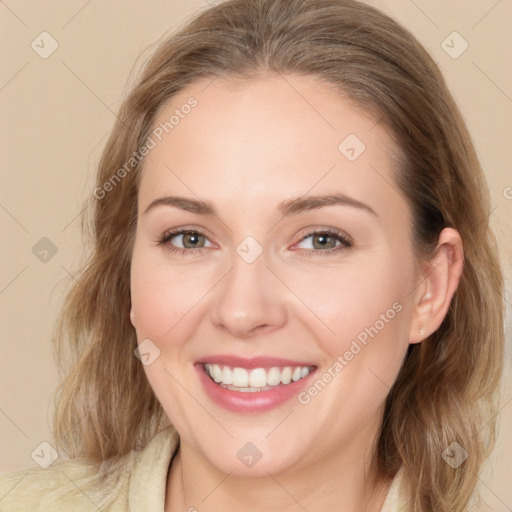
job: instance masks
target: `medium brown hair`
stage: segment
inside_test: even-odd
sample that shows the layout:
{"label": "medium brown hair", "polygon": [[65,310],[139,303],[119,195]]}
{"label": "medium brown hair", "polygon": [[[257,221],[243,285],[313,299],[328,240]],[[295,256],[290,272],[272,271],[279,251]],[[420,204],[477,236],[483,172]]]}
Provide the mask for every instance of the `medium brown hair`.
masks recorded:
{"label": "medium brown hair", "polygon": [[[486,182],[466,126],[438,68],[426,51],[407,30],[374,8],[353,0],[230,0],[202,12],[156,49],[122,106],[99,163],[96,186],[100,188],[142,147],[150,134],[157,113],[172,96],[199,78],[216,77],[249,79],[270,73],[292,73],[317,77],[337,90],[389,129],[402,153],[395,179],[413,215],[413,245],[418,259],[432,256],[440,232],[445,226],[457,229],[464,243],[465,259],[461,280],[448,312],[440,328],[420,344],[410,344],[403,366],[386,402],[384,419],[376,448],[376,463],[382,475],[393,476],[402,465],[411,489],[411,508],[416,512],[466,510],[477,481],[479,471],[495,440],[495,410],[504,349],[503,314],[503,284],[495,240],[489,225],[490,209]],[[68,294],[54,336],[56,353],[61,368],[66,374],[56,396],[54,430],[58,447],[71,457],[81,456],[108,463],[111,470],[121,455],[145,446],[169,421],[148,382],[140,362],[132,353],[138,342],[130,320],[130,261],[136,226],[139,177],[143,159],[102,198],[90,198],[92,251]],[[440,455],[453,442],[459,443],[470,456],[455,470]],[[64,355],[70,349],[69,362]]]}

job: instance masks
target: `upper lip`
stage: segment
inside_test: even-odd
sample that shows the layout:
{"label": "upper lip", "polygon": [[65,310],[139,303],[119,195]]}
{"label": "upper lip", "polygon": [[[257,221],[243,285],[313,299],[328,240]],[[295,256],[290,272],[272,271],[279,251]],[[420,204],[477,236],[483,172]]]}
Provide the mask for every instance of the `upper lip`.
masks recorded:
{"label": "upper lip", "polygon": [[315,366],[307,362],[268,356],[260,356],[247,358],[231,355],[213,355],[202,358],[196,362],[200,364],[212,364],[223,365],[233,367],[239,367],[247,369],[261,368],[282,367],[292,366],[293,367],[308,367]]}

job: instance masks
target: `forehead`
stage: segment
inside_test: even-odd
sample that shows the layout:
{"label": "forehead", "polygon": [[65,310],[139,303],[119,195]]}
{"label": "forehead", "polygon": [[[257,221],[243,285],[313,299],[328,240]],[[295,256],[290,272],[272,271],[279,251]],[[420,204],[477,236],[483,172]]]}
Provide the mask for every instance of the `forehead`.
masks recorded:
{"label": "forehead", "polygon": [[393,185],[393,172],[397,165],[397,148],[386,129],[369,114],[356,107],[333,87],[314,77],[293,75],[270,75],[256,80],[240,82],[218,78],[201,80],[186,87],[165,104],[154,121],[153,133],[158,130],[159,137],[153,136],[156,145],[145,158],[139,198],[145,205],[158,194],[182,192],[224,202],[242,201],[255,206],[274,199],[276,203],[290,196],[336,190],[370,200],[400,201],[398,187]]}

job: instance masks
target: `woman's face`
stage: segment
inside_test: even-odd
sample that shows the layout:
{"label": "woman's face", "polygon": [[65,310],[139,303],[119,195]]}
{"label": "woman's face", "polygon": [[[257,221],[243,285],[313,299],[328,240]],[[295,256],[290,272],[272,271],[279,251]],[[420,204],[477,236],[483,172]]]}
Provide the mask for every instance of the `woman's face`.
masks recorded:
{"label": "woman's face", "polygon": [[335,456],[349,464],[369,453],[380,425],[384,401],[398,372],[410,340],[414,307],[420,288],[411,246],[409,209],[393,179],[396,149],[386,129],[313,77],[285,75],[235,85],[222,79],[198,81],[174,96],[158,116],[145,161],[138,199],[138,219],[131,271],[132,322],[135,326],[147,377],[164,409],[181,436],[182,447],[223,472],[253,476],[309,467]]}

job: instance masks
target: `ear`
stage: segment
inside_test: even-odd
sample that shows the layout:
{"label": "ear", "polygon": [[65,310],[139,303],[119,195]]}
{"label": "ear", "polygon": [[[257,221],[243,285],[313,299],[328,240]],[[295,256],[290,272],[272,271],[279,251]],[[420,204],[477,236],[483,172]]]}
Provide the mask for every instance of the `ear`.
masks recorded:
{"label": "ear", "polygon": [[130,313],[130,319],[133,327],[135,327],[135,317],[133,309],[133,306],[131,306]]}
{"label": "ear", "polygon": [[450,306],[451,301],[459,283],[463,268],[464,258],[463,243],[458,231],[452,228],[444,228],[440,234],[434,257],[430,260],[422,264],[422,277],[414,298],[414,309],[409,336],[409,343],[419,343],[438,329],[446,315]]}

